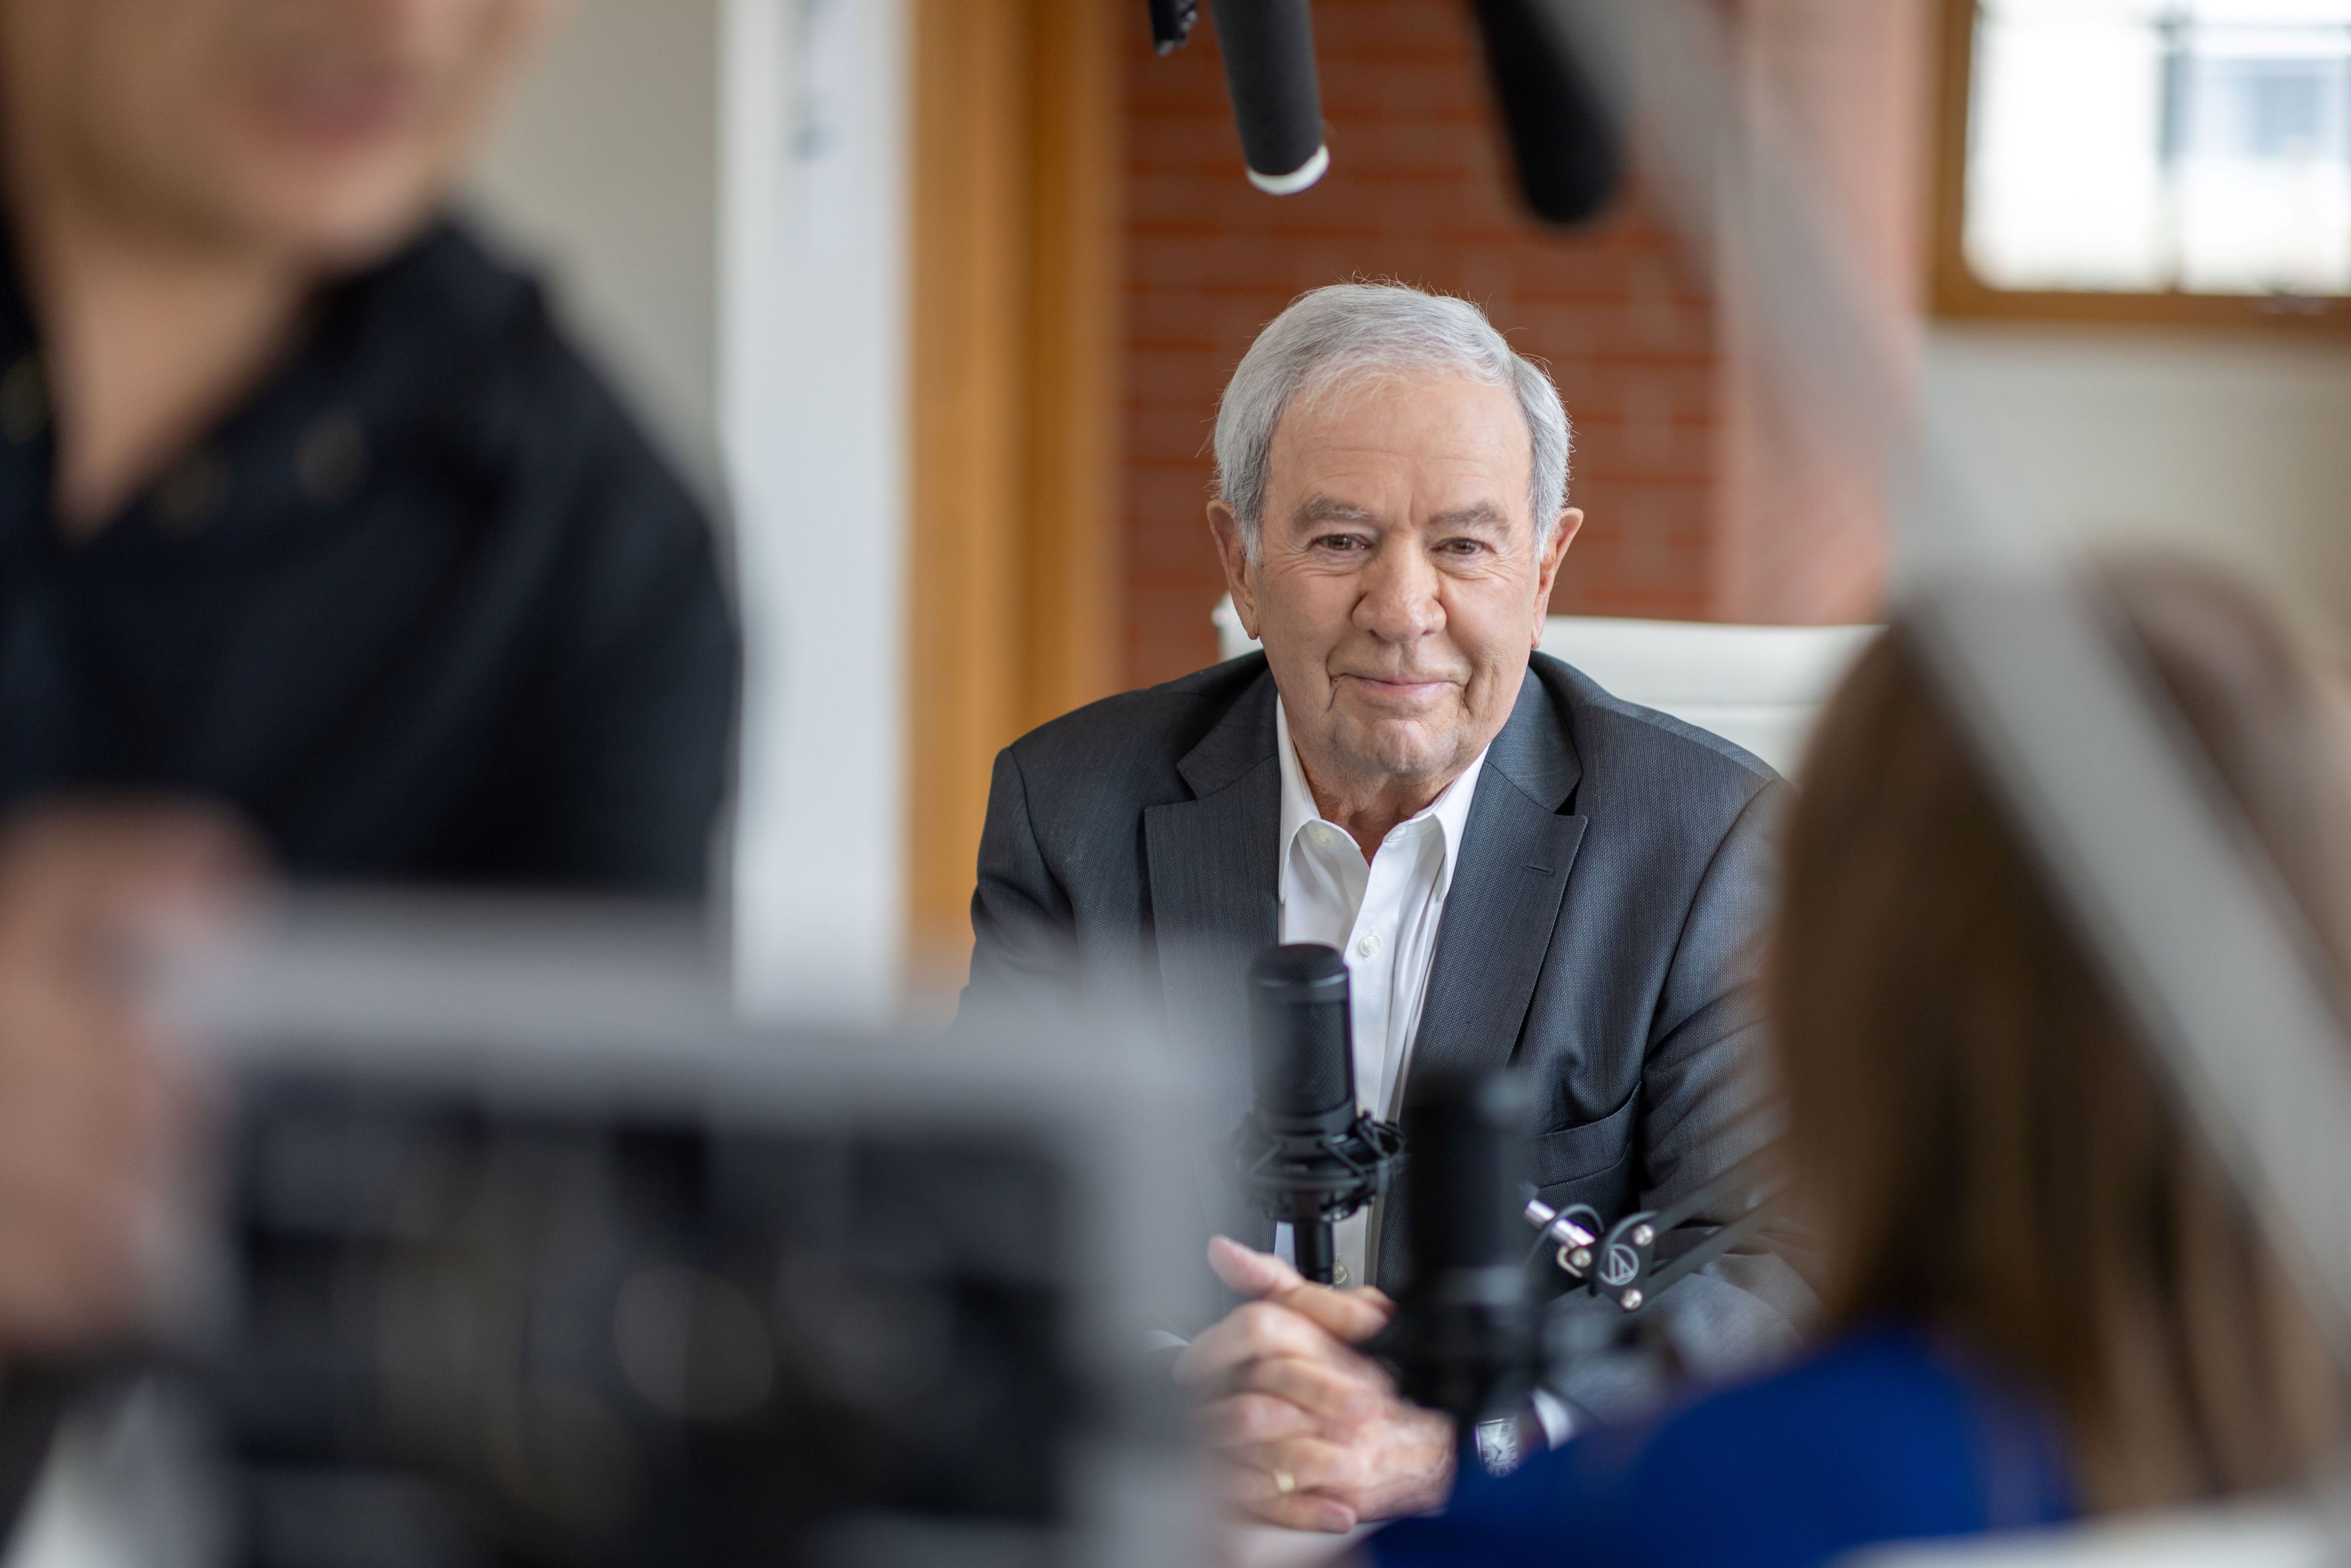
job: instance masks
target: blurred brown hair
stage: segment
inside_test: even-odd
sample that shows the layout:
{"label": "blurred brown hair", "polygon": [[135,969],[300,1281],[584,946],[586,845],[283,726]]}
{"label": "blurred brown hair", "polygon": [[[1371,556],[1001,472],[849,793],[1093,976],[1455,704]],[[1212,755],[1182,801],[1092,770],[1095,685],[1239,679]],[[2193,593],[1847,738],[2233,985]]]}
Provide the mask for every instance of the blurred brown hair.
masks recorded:
{"label": "blurred brown hair", "polygon": [[[2303,1478],[2342,1433],[2342,1384],[2312,1318],[2215,1156],[2176,1111],[2168,1088],[1995,798],[1900,623],[1865,654],[1822,717],[1787,828],[1784,900],[1768,970],[1796,1193],[1828,1246],[1827,1313],[1833,1325],[1896,1320],[1937,1331],[2051,1397],[2071,1437],[2085,1504],[2108,1510],[2221,1494]],[[2336,684],[2259,601],[2209,571],[2143,565],[2106,575],[2123,620],[2330,959],[2350,956],[2351,760]]]}

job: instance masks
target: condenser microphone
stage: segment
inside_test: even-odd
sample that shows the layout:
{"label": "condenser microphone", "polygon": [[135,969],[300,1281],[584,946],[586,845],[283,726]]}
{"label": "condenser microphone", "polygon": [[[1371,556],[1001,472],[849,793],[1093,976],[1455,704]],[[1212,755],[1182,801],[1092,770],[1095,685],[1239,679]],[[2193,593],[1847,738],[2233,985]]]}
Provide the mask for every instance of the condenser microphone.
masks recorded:
{"label": "condenser microphone", "polygon": [[1234,1141],[1240,1182],[1253,1202],[1273,1219],[1292,1226],[1295,1265],[1306,1279],[1327,1284],[1334,1282],[1333,1225],[1384,1192],[1402,1141],[1396,1127],[1361,1114],[1356,1107],[1348,972],[1336,950],[1318,944],[1293,944],[1265,949],[1253,963],[1247,977],[1255,1103]]}
{"label": "condenser microphone", "polygon": [[1544,12],[1558,0],[1474,0],[1489,76],[1499,110],[1521,196],[1539,219],[1556,225],[1589,223],[1606,209],[1621,183],[1624,166],[1623,135],[1614,112],[1604,99],[1598,70],[1562,34],[1561,24]]}
{"label": "condenser microphone", "polygon": [[1309,0],[1212,0],[1211,5],[1235,117],[1251,183],[1277,196],[1294,193],[1315,184],[1328,167]]}
{"label": "condenser microphone", "polygon": [[1521,1181],[1527,1112],[1518,1082],[1504,1074],[1430,1074],[1415,1082],[1405,1113],[1404,1135],[1411,1154],[1405,1204],[1414,1278],[1401,1294],[1396,1317],[1370,1348],[1395,1365],[1399,1391],[1413,1403],[1451,1414],[1468,1430],[1521,1405],[1531,1390],[1537,1358],[1533,1310],[1528,1288]]}
{"label": "condenser microphone", "polygon": [[1349,974],[1337,950],[1323,945],[1293,943],[1261,953],[1249,971],[1249,1008],[1257,1110],[1267,1129],[1280,1135],[1342,1133],[1356,1115]]}

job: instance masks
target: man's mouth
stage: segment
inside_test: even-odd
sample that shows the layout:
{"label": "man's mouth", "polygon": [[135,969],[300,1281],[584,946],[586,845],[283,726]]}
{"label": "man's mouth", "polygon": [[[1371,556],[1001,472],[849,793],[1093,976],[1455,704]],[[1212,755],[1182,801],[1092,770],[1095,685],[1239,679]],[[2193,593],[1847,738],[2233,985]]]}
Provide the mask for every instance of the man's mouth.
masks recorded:
{"label": "man's mouth", "polygon": [[1379,676],[1365,674],[1345,674],[1337,678],[1354,683],[1363,694],[1382,704],[1402,706],[1419,706],[1437,699],[1459,686],[1457,681],[1405,676]]}

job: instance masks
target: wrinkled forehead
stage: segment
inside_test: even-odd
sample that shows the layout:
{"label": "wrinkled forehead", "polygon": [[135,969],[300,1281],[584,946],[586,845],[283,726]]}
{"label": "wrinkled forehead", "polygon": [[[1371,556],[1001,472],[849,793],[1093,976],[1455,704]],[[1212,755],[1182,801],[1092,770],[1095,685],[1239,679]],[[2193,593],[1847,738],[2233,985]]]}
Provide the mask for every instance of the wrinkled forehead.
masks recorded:
{"label": "wrinkled forehead", "polygon": [[1342,358],[1321,364],[1301,379],[1282,410],[1281,419],[1344,418],[1364,407],[1391,400],[1408,402],[1456,397],[1489,405],[1489,417],[1516,426],[1523,437],[1523,415],[1510,387],[1474,374],[1458,365],[1425,363],[1403,358]]}
{"label": "wrinkled forehead", "polygon": [[1287,513],[1311,503],[1320,516],[1374,499],[1370,492],[1407,488],[1449,509],[1487,504],[1523,515],[1533,458],[1531,439],[1512,392],[1465,375],[1384,365],[1325,375],[1298,390],[1275,427],[1269,455],[1269,505]]}

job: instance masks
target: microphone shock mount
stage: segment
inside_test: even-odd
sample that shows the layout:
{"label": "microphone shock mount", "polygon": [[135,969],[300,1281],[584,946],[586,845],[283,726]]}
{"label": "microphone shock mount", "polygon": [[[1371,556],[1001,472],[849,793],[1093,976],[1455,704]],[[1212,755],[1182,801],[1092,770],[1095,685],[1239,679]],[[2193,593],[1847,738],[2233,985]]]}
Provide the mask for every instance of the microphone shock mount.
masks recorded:
{"label": "microphone shock mount", "polygon": [[1386,1193],[1390,1174],[1404,1148],[1404,1134],[1395,1124],[1362,1116],[1337,1131],[1283,1132],[1268,1125],[1266,1116],[1254,1113],[1244,1121],[1234,1139],[1233,1155],[1240,1184],[1251,1205],[1292,1228],[1295,1266],[1308,1280],[1333,1283],[1336,1269],[1331,1227]]}

